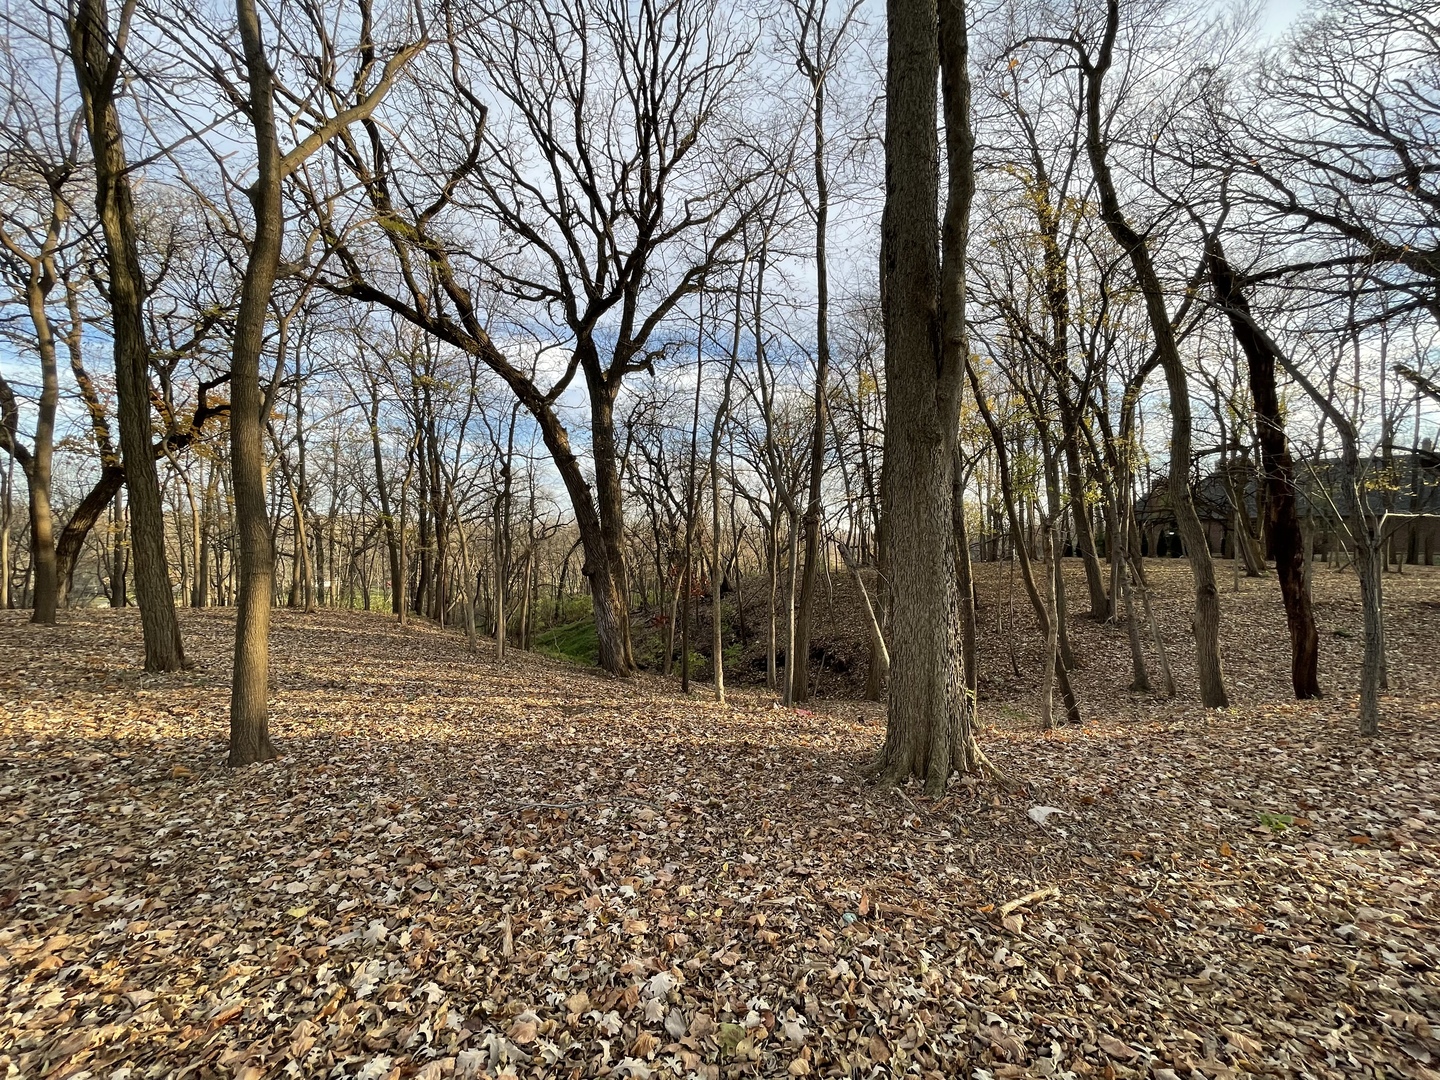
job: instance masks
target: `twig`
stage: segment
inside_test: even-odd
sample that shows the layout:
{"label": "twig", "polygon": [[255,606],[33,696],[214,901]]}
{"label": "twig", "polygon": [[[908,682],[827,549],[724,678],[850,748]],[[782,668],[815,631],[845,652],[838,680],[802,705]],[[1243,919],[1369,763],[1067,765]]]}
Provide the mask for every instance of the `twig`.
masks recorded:
{"label": "twig", "polygon": [[1000,906],[998,913],[1003,919],[1018,908],[1027,904],[1049,898],[1059,898],[1060,890],[1057,885],[1032,892],[1019,898],[1013,899]]}

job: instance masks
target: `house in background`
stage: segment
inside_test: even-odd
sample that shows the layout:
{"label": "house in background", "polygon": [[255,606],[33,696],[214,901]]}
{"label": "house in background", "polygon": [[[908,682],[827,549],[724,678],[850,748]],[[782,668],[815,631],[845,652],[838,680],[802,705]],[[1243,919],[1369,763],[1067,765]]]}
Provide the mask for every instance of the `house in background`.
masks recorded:
{"label": "house in background", "polygon": [[[1440,549],[1440,457],[1428,439],[1420,451],[1371,456],[1361,463],[1360,486],[1371,514],[1383,518],[1390,561],[1433,566]],[[1356,485],[1339,457],[1296,462],[1303,525],[1312,531],[1314,554],[1329,561],[1349,547],[1348,530],[1341,524],[1353,514]],[[1234,557],[1237,503],[1244,523],[1263,538],[1263,498],[1254,469],[1233,472],[1230,482],[1218,471],[1206,475],[1194,490],[1196,506],[1212,555],[1223,558]],[[1135,518],[1144,557],[1180,557],[1185,554],[1168,496],[1168,478],[1160,477],[1136,503]],[[1266,558],[1272,556],[1266,543]]]}

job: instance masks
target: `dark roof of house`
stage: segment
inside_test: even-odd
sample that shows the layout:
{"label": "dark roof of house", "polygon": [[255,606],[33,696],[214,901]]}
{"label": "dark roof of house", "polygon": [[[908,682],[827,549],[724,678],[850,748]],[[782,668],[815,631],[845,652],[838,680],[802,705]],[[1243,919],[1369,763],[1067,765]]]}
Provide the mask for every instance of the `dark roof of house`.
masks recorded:
{"label": "dark roof of house", "polygon": [[[1388,462],[1379,454],[1368,456],[1360,462],[1361,486],[1370,509],[1375,513],[1387,509],[1409,513],[1440,514],[1440,455],[1429,449],[1415,453],[1392,453]],[[1354,484],[1349,481],[1350,471],[1339,457],[1296,461],[1296,480],[1302,508],[1321,516],[1352,513]],[[1202,521],[1229,523],[1235,509],[1223,475],[1217,470],[1204,477],[1194,489],[1196,508]],[[1171,523],[1175,518],[1168,497],[1168,477],[1160,477],[1136,503],[1136,520],[1142,527]],[[1236,494],[1241,493],[1250,514],[1257,513],[1257,475],[1253,468],[1237,467],[1233,481]]]}

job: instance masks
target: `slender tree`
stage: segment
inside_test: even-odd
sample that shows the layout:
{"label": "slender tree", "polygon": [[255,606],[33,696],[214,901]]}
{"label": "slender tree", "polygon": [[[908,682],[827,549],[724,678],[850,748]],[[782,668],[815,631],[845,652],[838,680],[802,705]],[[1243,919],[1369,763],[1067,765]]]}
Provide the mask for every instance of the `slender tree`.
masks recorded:
{"label": "slender tree", "polygon": [[1121,20],[1119,0],[1108,0],[1103,28],[1096,48],[1078,36],[1060,40],[1074,52],[1085,79],[1085,144],[1099,199],[1100,214],[1116,243],[1125,251],[1143,297],[1155,351],[1168,386],[1171,416],[1170,465],[1166,492],[1193,575],[1195,599],[1192,627],[1194,633],[1201,700],[1206,708],[1224,708],[1228,703],[1219,644],[1220,615],[1219,594],[1205,532],[1198,515],[1190,485],[1192,422],[1189,382],[1166,301],[1166,293],[1156,271],[1147,237],[1133,226],[1123,210],[1109,160],[1104,82],[1113,64]]}
{"label": "slender tree", "polygon": [[1298,511],[1293,460],[1289,448],[1276,378],[1277,358],[1268,335],[1257,333],[1241,278],[1228,263],[1217,229],[1207,235],[1207,262],[1217,302],[1226,315],[1236,340],[1247,358],[1249,388],[1254,405],[1265,493],[1266,533],[1273,548],[1291,643],[1292,688],[1297,700],[1319,698],[1318,661],[1319,643],[1306,571],[1305,545]]}
{"label": "slender tree", "polygon": [[[283,185],[285,178],[342,131],[370,116],[421,45],[405,45],[381,67],[368,34],[371,23],[368,0],[361,0],[360,12],[366,36],[360,47],[361,60],[349,94],[334,99],[353,103],[313,123],[304,137],[283,154],[279,145],[274,101],[277,89],[255,0],[236,0],[236,12],[247,92],[240,98],[253,131],[257,155],[255,176],[246,193],[254,214],[254,231],[243,276],[232,345],[230,440],[231,470],[239,548],[239,581],[230,716],[230,766],[240,766],[277,757],[268,726],[269,627],[274,585],[274,543],[266,502],[265,467],[265,414],[268,403],[259,377],[267,317],[278,273],[284,234]],[[337,80],[336,59],[321,22],[315,27],[324,43],[330,80]]]}

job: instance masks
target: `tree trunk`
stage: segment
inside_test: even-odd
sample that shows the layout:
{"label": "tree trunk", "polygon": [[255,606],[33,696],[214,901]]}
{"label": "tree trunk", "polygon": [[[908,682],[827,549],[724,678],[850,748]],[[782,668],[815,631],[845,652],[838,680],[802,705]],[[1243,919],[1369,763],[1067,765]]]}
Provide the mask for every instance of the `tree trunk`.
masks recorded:
{"label": "tree trunk", "polygon": [[377,493],[386,542],[390,580],[391,612],[399,613],[403,604],[403,581],[399,546],[391,503],[389,487],[386,481],[379,427],[379,384],[367,374],[366,383],[369,399],[367,414],[373,463],[376,477]]}
{"label": "tree trunk", "polygon": [[1124,502],[1124,510],[1117,509],[1115,500],[1107,500],[1108,527],[1111,537],[1108,545],[1115,570],[1112,574],[1112,580],[1122,595],[1125,614],[1127,637],[1132,663],[1132,681],[1129,688],[1137,693],[1151,690],[1135,606],[1130,570],[1127,564],[1129,544],[1128,516],[1133,512],[1133,501],[1130,496],[1128,483],[1120,479],[1118,499]]}
{"label": "tree trunk", "polygon": [[494,603],[496,652],[497,664],[502,664],[505,658],[508,638],[508,614],[506,601],[509,553],[507,517],[502,502],[497,501],[494,516],[494,579],[495,599]]}
{"label": "tree trunk", "polygon": [[963,480],[958,439],[952,481],[952,518],[955,537],[955,569],[961,609],[962,631],[962,653],[969,707],[973,716],[978,699],[977,620],[974,583],[963,497]]}
{"label": "tree trunk", "polygon": [[[884,783],[920,779],[928,795],[942,795],[951,772],[972,766],[959,600],[954,571],[953,474],[965,340],[964,311],[964,263],[970,200],[974,190],[973,141],[969,120],[968,44],[964,0],[910,0],[889,0],[885,135],[886,195],[882,219],[881,277],[885,335],[884,511],[889,521],[892,661],[886,741],[874,768]],[[935,85],[941,74],[949,180],[943,228],[937,237],[939,165],[935,118]]]}
{"label": "tree trunk", "polygon": [[[986,403],[974,371],[966,362],[967,372],[978,409],[990,433],[1001,483],[1002,500],[1009,520],[1014,559],[1019,563],[1023,583],[1034,612],[1042,640],[1059,648],[1058,617],[1054,607],[1053,563],[1047,569],[1047,578],[1043,594],[1034,570],[1020,516],[1016,508],[1018,501],[1009,466],[1009,453],[1003,433]],[[1068,677],[1068,667],[1062,652],[1053,668],[1067,711],[1067,722],[1077,724],[1081,722],[1079,706]]]}
{"label": "tree trunk", "polygon": [[590,578],[596,616],[600,666],[614,675],[627,676],[635,671],[629,621],[628,577],[624,557],[623,495],[619,477],[619,458],[615,440],[614,397],[618,384],[591,379],[590,383],[591,407],[591,444],[595,481],[595,503],[598,519],[586,546],[586,575]]}
{"label": "tree trunk", "polygon": [[767,688],[777,690],[779,677],[778,658],[778,624],[779,554],[778,510],[772,506],[771,523],[767,539],[768,609],[767,628]]}
{"label": "tree trunk", "polygon": [[200,537],[201,548],[199,553],[193,606],[202,609],[210,607],[211,598],[210,584],[211,566],[211,527],[218,480],[219,468],[217,463],[211,462],[209,476],[202,498]]}
{"label": "tree trunk", "polygon": [[[820,554],[821,498],[826,445],[828,372],[829,368],[827,232],[828,228],[828,181],[826,173],[826,136],[824,120],[824,71],[812,70],[812,84],[814,89],[812,121],[813,143],[813,164],[816,187],[815,250],[817,281],[816,370],[813,399],[814,416],[810,455],[808,494],[804,518],[804,566],[795,631],[795,661],[791,666],[791,700],[804,702],[809,698],[809,651]],[[816,27],[817,50],[824,27]]]}
{"label": "tree trunk", "polygon": [[1167,382],[1172,418],[1168,493],[1194,579],[1195,603],[1192,621],[1201,699],[1206,708],[1224,708],[1228,703],[1219,647],[1220,606],[1213,564],[1189,485],[1192,427],[1188,381],[1166,305],[1163,288],[1152,263],[1146,239],[1129,224],[1122,211],[1108,161],[1102,113],[1103,80],[1110,67],[1119,26],[1119,0],[1108,0],[1106,26],[1098,57],[1093,64],[1081,58],[1086,77],[1086,145],[1100,200],[1101,217],[1114,239],[1128,257],[1144,299],[1155,348]]}
{"label": "tree trunk", "polygon": [[[722,433],[729,413],[733,380],[738,360],[743,314],[743,291],[745,264],[742,260],[737,276],[732,339],[724,378],[721,402],[712,426],[709,453],[709,481],[711,489],[712,643],[715,701],[725,703],[723,650],[724,646],[721,597],[724,574],[721,568],[721,509],[719,464],[718,460]],[[737,568],[737,607],[743,625],[743,601],[739,589],[739,573]]]}
{"label": "tree trunk", "polygon": [[[1381,549],[1376,532],[1363,525],[1356,529],[1355,557],[1361,597],[1363,628],[1363,646],[1360,688],[1360,734],[1369,738],[1378,734],[1380,714],[1379,697],[1385,677],[1385,659],[1383,623],[1383,586]],[[1363,497],[1356,484],[1357,497]]]}
{"label": "tree trunk", "polygon": [[62,530],[55,547],[56,567],[60,596],[63,601],[69,594],[75,565],[83,549],[85,540],[124,483],[123,469],[118,464],[104,466],[97,482],[81,501]]}
{"label": "tree trunk", "polygon": [[1306,545],[1298,511],[1293,462],[1289,449],[1276,381],[1276,358],[1262,335],[1255,334],[1242,284],[1227,262],[1218,234],[1208,237],[1207,256],[1212,283],[1221,306],[1226,309],[1233,334],[1247,357],[1249,386],[1254,405],[1261,457],[1261,469],[1266,487],[1266,527],[1274,553],[1291,642],[1293,692],[1299,700],[1318,698],[1321,693],[1318,680],[1318,632],[1314,620],[1305,555]]}
{"label": "tree trunk", "polygon": [[[1058,457],[1047,427],[1042,426],[1039,435],[1046,480],[1047,513],[1041,521],[1041,543],[1050,552],[1046,557],[1046,569],[1051,581],[1047,587],[1051,600],[1050,606],[1055,614],[1055,629],[1061,662],[1068,672],[1077,666],[1068,633],[1068,606],[1058,540],[1059,525],[1063,513],[1061,495]],[[1083,507],[1071,507],[1077,510]]]}
{"label": "tree trunk", "polygon": [[[57,350],[52,325],[45,307],[46,297],[53,282],[53,252],[47,252],[31,260],[24,292],[41,364],[41,391],[38,399],[33,450],[20,458],[27,484],[29,513],[31,562],[34,580],[32,623],[50,625],[56,623],[60,589],[51,501],[55,423],[59,399]],[[4,388],[5,435],[12,457],[20,452],[15,431],[14,399],[8,384]],[[49,249],[54,239],[53,232],[45,245]]]}
{"label": "tree trunk", "polygon": [[1071,409],[1066,411],[1071,419],[1063,419],[1062,444],[1072,520],[1075,528],[1077,552],[1081,557],[1085,570],[1090,607],[1089,616],[1097,622],[1104,622],[1114,614],[1115,599],[1107,594],[1103,572],[1098,555],[1086,497],[1084,476],[1081,467],[1076,429],[1078,418]]}
{"label": "tree trunk", "polygon": [[[1057,614],[1056,618],[1048,619],[1040,701],[1040,712],[1041,728],[1046,731],[1053,727],[1053,690],[1057,665],[1058,640],[1057,627],[1060,621]],[[1046,523],[1044,530],[1045,546],[1045,556],[1053,564],[1056,560],[1056,524],[1053,519]],[[1056,596],[1053,576],[1046,579],[1047,602],[1053,612],[1056,607]]]}
{"label": "tree trunk", "polygon": [[[105,0],[79,0],[69,27],[72,55],[83,100],[86,126],[92,151],[97,211],[106,245],[121,456],[128,495],[136,597],[140,608],[147,671],[176,671],[185,665],[165,551],[163,512],[151,438],[149,355],[144,312],[146,290],[138,252],[138,228],[115,95],[122,63],[110,50],[112,42],[126,40],[126,26],[112,33]],[[122,20],[128,20],[132,5],[122,9]]]}
{"label": "tree trunk", "polygon": [[13,479],[14,456],[9,454],[6,464],[5,472],[0,478],[0,610],[9,610],[13,605],[11,586],[12,567],[11,562],[11,535],[13,511]]}
{"label": "tree trunk", "polygon": [[794,696],[797,642],[797,585],[799,576],[800,520],[792,508],[787,515],[789,541],[788,546],[787,573],[785,591],[785,625],[786,631],[784,671],[782,689],[782,704],[787,708],[794,704]]}
{"label": "tree trunk", "polygon": [[125,509],[118,499],[112,502],[111,549],[110,563],[111,567],[109,601],[111,608],[116,609],[125,607],[127,602],[127,584],[129,548],[125,538],[127,530]]}
{"label": "tree trunk", "polygon": [[232,346],[230,437],[232,485],[239,550],[237,616],[230,715],[230,766],[239,766],[278,757],[268,732],[269,626],[274,584],[274,544],[265,500],[264,419],[259,367],[268,307],[278,267],[282,239],[281,172],[272,97],[272,78],[254,0],[236,0],[236,12],[246,61],[251,119],[258,153],[256,180],[248,193],[255,214],[255,231],[242,281]]}

